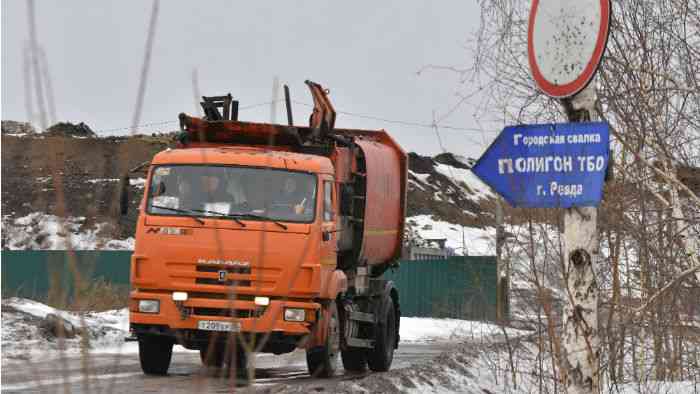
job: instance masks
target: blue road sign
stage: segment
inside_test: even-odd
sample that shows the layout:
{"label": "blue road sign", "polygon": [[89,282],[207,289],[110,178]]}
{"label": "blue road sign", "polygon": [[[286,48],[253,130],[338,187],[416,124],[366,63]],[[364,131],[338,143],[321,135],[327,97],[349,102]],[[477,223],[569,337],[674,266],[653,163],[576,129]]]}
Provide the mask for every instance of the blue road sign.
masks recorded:
{"label": "blue road sign", "polygon": [[472,171],[480,178],[489,185],[514,207],[547,208],[581,206],[597,206],[601,201],[604,181],[609,159],[609,125],[604,122],[589,122],[587,123],[574,123],[508,126],[504,129],[473,167]]}

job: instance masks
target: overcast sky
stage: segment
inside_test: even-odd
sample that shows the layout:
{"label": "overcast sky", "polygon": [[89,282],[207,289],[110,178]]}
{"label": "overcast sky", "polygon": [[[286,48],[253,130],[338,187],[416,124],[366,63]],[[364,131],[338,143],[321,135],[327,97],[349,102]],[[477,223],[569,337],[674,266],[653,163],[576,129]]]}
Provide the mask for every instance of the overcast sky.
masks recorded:
{"label": "overcast sky", "polygon": [[[192,71],[197,67],[201,95],[217,95],[231,92],[242,107],[271,101],[274,75],[290,86],[293,99],[307,103],[312,101],[302,81],[310,79],[329,87],[336,110],[389,119],[430,124],[433,110],[442,115],[457,102],[456,92],[469,89],[460,83],[458,75],[445,71],[427,71],[418,76],[417,71],[427,64],[464,66],[472,62],[464,44],[479,25],[477,0],[456,2],[376,1],[330,2],[318,1],[269,3],[260,1],[161,2],[141,124],[174,120],[179,112],[196,113],[192,85]],[[38,41],[46,51],[55,98],[58,120],[83,121],[97,132],[122,128],[111,134],[127,133],[132,120],[152,3],[148,1],[76,1],[40,0],[36,2]],[[24,91],[23,52],[28,38],[26,1],[2,0],[2,119],[28,120]],[[388,129],[407,150],[429,155],[441,152],[432,128],[395,124],[356,117],[339,113],[336,127]],[[443,145],[451,152],[477,157],[495,135],[493,128],[486,132],[442,130]],[[473,103],[466,103],[441,123],[457,127],[481,129],[474,118]],[[270,105],[263,105],[240,112],[240,120],[270,121]],[[294,109],[296,124],[307,123],[310,108],[298,104]],[[147,133],[177,127],[173,124],[144,128]],[[280,104],[277,121],[284,121],[284,107]]]}

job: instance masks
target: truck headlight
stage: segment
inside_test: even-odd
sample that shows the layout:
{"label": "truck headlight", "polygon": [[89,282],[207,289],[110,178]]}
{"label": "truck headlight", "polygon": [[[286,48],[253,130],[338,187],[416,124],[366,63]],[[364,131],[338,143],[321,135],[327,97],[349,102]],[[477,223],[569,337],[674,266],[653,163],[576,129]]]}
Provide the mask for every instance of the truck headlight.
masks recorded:
{"label": "truck headlight", "polygon": [[257,296],[254,299],[254,301],[255,305],[260,306],[268,306],[270,302],[270,301],[269,297],[265,297]]}
{"label": "truck headlight", "polygon": [[138,307],[139,312],[146,313],[159,313],[159,301],[157,300],[139,300]]}
{"label": "truck headlight", "polygon": [[188,293],[184,292],[173,292],[172,295],[172,299],[177,302],[182,302],[187,301],[188,297]]}
{"label": "truck headlight", "polygon": [[304,309],[294,308],[286,308],[284,314],[284,320],[287,321],[301,322],[305,321],[306,316],[305,315],[305,311]]}

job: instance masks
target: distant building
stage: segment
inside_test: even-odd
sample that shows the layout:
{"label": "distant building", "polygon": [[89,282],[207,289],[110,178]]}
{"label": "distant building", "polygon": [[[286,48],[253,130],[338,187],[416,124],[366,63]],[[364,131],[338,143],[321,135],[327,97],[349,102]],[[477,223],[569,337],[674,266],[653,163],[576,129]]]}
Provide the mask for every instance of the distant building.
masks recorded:
{"label": "distant building", "polygon": [[408,260],[446,260],[448,256],[447,255],[446,250],[442,249],[413,246],[409,247],[408,256]]}
{"label": "distant building", "polygon": [[446,247],[447,238],[436,238],[432,239],[423,239],[420,245],[412,244],[405,248],[404,255],[408,260],[444,260],[455,254],[453,249]]}

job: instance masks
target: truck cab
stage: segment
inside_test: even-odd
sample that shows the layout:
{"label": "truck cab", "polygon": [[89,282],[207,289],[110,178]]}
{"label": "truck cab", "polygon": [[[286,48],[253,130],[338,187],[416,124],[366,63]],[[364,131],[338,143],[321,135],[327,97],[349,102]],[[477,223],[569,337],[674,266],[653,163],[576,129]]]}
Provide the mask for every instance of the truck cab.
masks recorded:
{"label": "truck cab", "polygon": [[[159,152],[151,161],[136,228],[136,244],[131,263],[130,329],[138,341],[142,369],[149,374],[167,374],[174,344],[200,350],[202,362],[209,367],[236,366],[240,376],[244,374],[247,357],[253,352],[287,353],[304,347],[310,374],[329,377],[336,371],[336,359],[341,355],[346,369],[361,370],[367,365],[374,370],[388,370],[398,341],[398,292],[378,276],[395,261],[396,250],[382,251],[382,238],[395,240],[403,222],[394,220],[394,231],[367,232],[364,224],[368,211],[364,205],[370,194],[359,189],[368,187],[367,160],[356,161],[370,150],[390,146],[367,136],[326,138],[326,144],[318,145],[324,127],[322,121],[304,130],[290,126],[252,124],[230,119],[207,120],[180,115],[183,133],[177,148]],[[391,211],[402,212],[405,201],[405,166],[391,162],[400,180],[395,182],[404,198],[379,197],[378,202],[393,201]],[[313,136],[316,144],[284,142],[287,134]],[[281,141],[263,144],[255,139],[276,135]],[[403,152],[391,146],[389,151],[400,159]]]}

